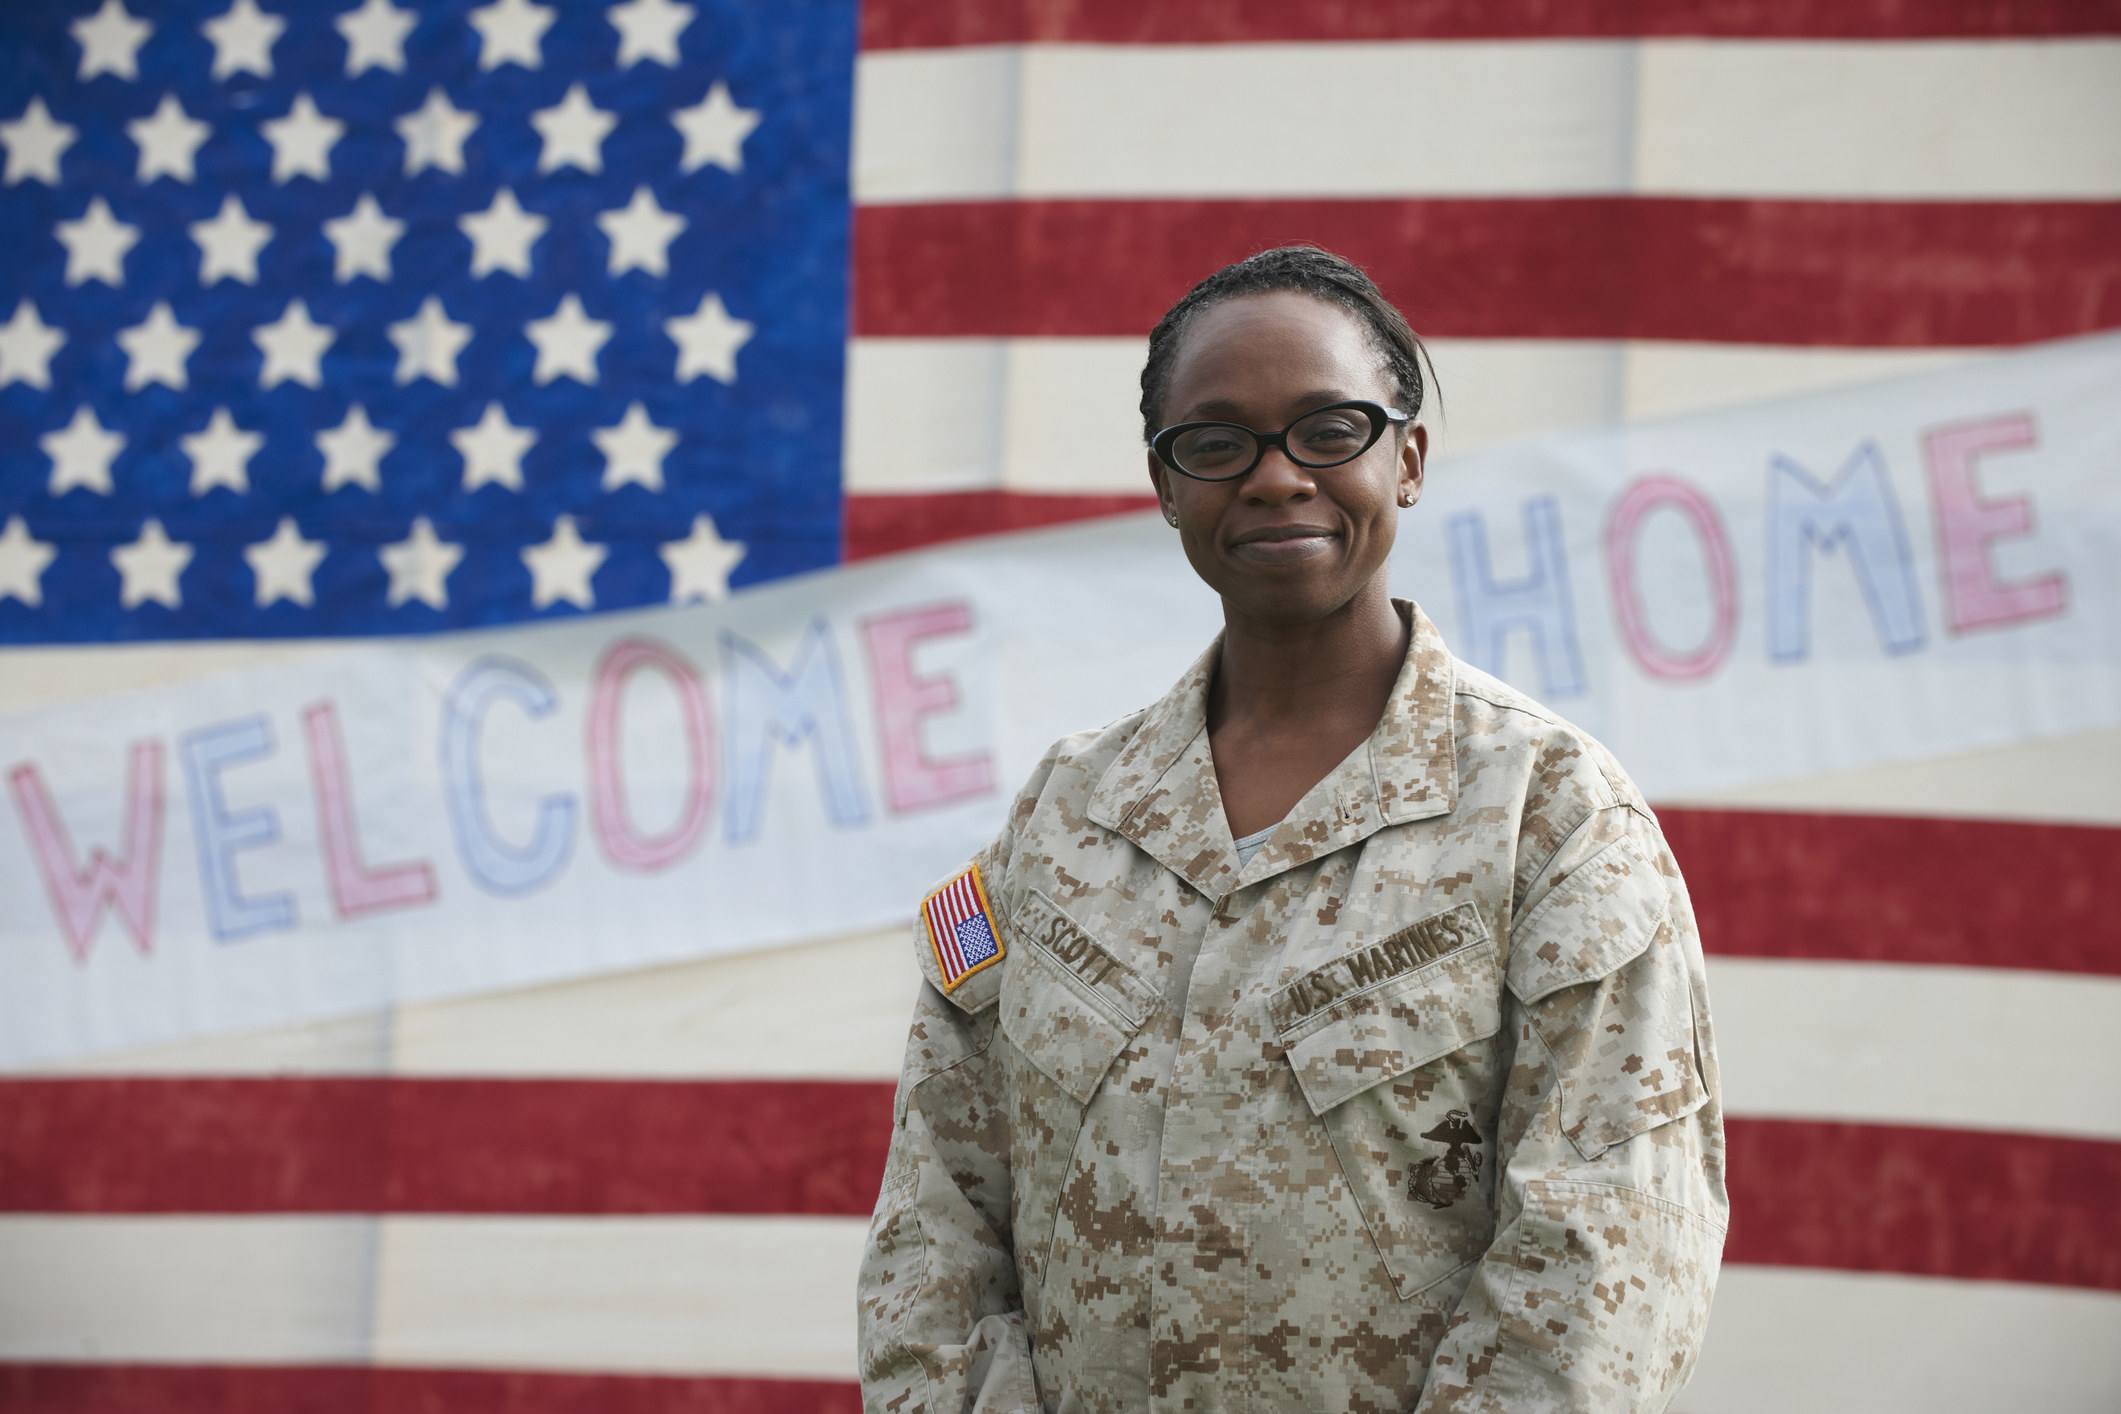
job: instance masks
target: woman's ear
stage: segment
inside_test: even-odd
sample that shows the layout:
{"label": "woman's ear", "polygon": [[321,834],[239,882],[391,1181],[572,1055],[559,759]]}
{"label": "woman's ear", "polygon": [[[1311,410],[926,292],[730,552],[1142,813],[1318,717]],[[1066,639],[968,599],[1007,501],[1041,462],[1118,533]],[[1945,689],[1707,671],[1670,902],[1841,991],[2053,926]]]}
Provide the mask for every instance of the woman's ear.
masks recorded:
{"label": "woman's ear", "polygon": [[1424,487],[1428,434],[1425,424],[1416,422],[1412,426],[1402,446],[1399,473],[1398,502],[1401,507],[1410,507],[1418,501]]}
{"label": "woman's ear", "polygon": [[1147,465],[1148,473],[1158,499],[1161,512],[1168,523],[1175,527],[1178,523],[1175,503],[1171,496],[1167,469],[1152,449],[1147,455]]}

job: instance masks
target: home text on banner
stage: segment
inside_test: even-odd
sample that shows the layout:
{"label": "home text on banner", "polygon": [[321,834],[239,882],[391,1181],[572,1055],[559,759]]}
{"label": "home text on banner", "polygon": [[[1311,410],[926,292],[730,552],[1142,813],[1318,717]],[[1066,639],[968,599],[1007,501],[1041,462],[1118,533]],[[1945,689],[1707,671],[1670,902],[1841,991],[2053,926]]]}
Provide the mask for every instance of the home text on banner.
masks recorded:
{"label": "home text on banner", "polygon": [[[1012,788],[1052,738],[1107,721],[1156,697],[1216,630],[1219,614],[1153,514],[950,547],[772,584],[721,603],[352,649],[1,721],[0,944],[12,985],[0,1004],[0,1065],[795,941],[903,920],[995,830]],[[1394,589],[1421,602],[1462,658],[1502,676],[1604,739],[1654,798],[1936,755],[2121,724],[2121,337],[2061,344],[1889,383],[1676,421],[1546,438],[1438,463],[1394,553]]]}

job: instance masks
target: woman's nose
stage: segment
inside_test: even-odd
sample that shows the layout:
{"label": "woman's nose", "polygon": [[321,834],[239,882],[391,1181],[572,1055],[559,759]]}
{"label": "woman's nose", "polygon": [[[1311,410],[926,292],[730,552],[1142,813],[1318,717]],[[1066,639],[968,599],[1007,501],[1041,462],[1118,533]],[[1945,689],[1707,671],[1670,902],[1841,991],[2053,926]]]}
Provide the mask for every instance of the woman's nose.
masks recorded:
{"label": "woman's nose", "polygon": [[1244,498],[1268,504],[1279,504],[1315,494],[1316,486],[1312,473],[1289,458],[1281,447],[1268,447],[1243,484]]}

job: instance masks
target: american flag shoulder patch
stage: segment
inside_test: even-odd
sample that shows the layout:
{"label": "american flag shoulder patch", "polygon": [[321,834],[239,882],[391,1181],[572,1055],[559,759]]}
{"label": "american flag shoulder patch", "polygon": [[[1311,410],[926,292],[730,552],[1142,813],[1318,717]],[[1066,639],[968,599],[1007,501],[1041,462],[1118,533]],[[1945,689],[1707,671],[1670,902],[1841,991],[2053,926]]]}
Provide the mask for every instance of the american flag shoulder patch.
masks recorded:
{"label": "american flag shoulder patch", "polygon": [[979,869],[974,864],[929,895],[922,904],[922,916],[939,965],[943,992],[947,993],[976,972],[1003,959],[1005,948],[991,911]]}

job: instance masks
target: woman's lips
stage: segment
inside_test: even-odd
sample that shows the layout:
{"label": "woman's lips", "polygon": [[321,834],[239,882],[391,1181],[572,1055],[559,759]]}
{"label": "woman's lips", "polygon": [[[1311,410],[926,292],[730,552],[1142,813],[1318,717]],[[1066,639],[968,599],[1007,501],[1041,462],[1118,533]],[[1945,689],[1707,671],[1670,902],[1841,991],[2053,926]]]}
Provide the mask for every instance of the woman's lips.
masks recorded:
{"label": "woman's lips", "polygon": [[1337,537],[1333,531],[1316,527],[1292,527],[1272,531],[1232,544],[1231,552],[1234,557],[1261,564],[1280,564],[1304,560],[1326,552]]}

